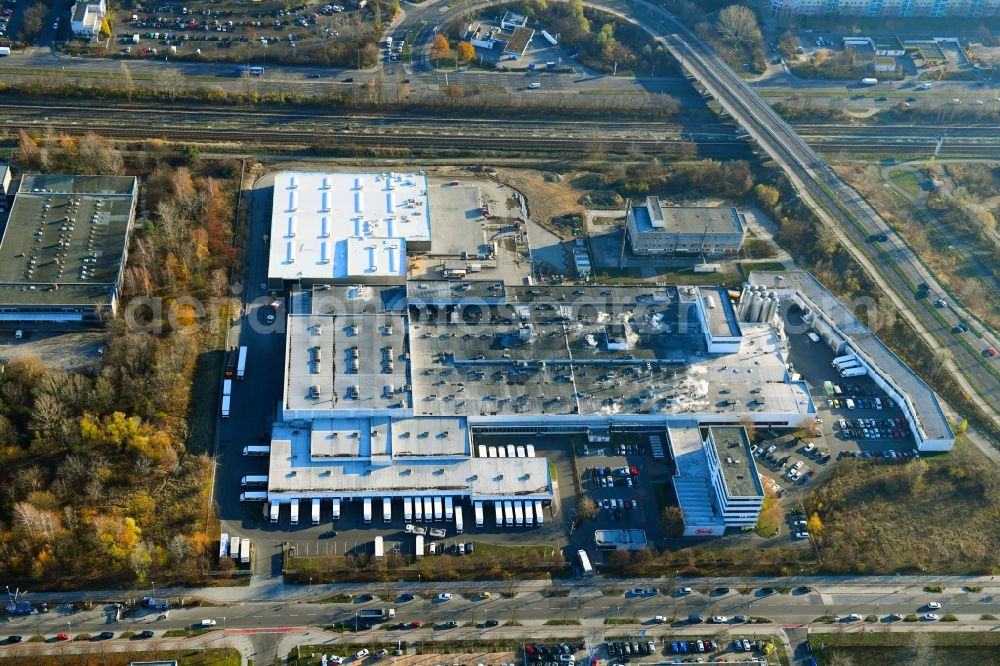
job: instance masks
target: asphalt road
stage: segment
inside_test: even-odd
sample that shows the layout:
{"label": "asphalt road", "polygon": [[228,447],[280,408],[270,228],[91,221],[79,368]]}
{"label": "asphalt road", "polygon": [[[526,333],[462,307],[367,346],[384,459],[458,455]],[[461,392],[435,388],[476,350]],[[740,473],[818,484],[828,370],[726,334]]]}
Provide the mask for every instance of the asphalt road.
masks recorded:
{"label": "asphalt road", "polygon": [[[141,610],[126,612],[120,621],[113,622],[114,608],[101,604],[91,610],[69,611],[60,605],[47,614],[8,618],[4,632],[23,635],[112,631],[129,631],[181,629],[200,623],[202,619],[214,619],[222,629],[294,628],[353,622],[361,609],[391,607],[396,609],[395,623],[422,622],[424,633],[442,622],[457,621],[460,627],[448,631],[453,638],[477,638],[482,632],[474,626],[489,620],[541,627],[547,620],[580,620],[582,627],[604,627],[605,618],[622,618],[635,621],[607,630],[623,632],[642,628],[666,632],[689,625],[688,615],[701,614],[706,620],[719,614],[731,619],[722,626],[702,626],[703,631],[740,630],[731,617],[738,615],[765,617],[770,624],[784,626],[812,624],[823,615],[845,616],[852,613],[879,617],[867,625],[909,624],[887,620],[890,613],[923,615],[930,601],[940,602],[944,608],[932,611],[941,616],[954,613],[962,625],[995,626],[995,622],[981,624],[980,616],[998,611],[997,587],[976,593],[953,589],[940,594],[926,593],[921,586],[909,586],[901,581],[901,585],[852,588],[835,586],[813,588],[805,592],[763,594],[759,589],[745,595],[733,588],[721,595],[699,586],[691,595],[630,596],[622,586],[603,585],[607,597],[596,587],[576,587],[568,596],[554,597],[538,592],[524,592],[508,598],[495,591],[491,600],[480,599],[471,592],[464,596],[456,593],[451,601],[436,601],[433,587],[411,601],[401,600],[398,585],[390,593],[392,601],[386,602],[378,598],[360,603],[318,603],[277,599],[211,607],[172,608],[167,619],[161,621],[159,612]],[[389,631],[389,637],[412,637],[414,629]],[[583,629],[563,625],[564,636],[578,633]],[[659,626],[652,618],[665,615],[668,623]],[[377,595],[382,585],[370,587]],[[855,626],[864,622],[841,622]]]}
{"label": "asphalt road", "polygon": [[[230,332],[229,346],[245,345],[249,348],[245,380],[234,383],[230,418],[220,420],[214,494],[223,532],[244,536],[246,531],[271,528],[263,519],[263,503],[240,503],[240,492],[253,489],[241,487],[241,477],[248,474],[267,474],[267,457],[244,457],[241,452],[246,445],[268,443],[283,385],[284,333],[284,304],[274,324],[267,324],[263,317],[270,308],[271,299],[261,285],[266,280],[267,264],[267,244],[264,239],[269,230],[270,202],[270,187],[254,188],[245,201],[250,204],[251,216],[245,259],[245,313]],[[268,575],[280,573],[281,558],[280,545],[287,536],[276,534],[274,539],[255,542],[255,572]]]}

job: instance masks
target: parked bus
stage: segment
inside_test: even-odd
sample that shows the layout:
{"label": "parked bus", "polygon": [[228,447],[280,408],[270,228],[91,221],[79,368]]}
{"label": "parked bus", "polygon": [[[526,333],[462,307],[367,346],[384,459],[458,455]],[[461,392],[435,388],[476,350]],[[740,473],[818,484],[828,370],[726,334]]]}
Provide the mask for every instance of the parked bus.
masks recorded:
{"label": "parked bus", "polygon": [[577,553],[578,559],[584,576],[594,575],[594,570],[589,557],[586,551],[580,548]]}
{"label": "parked bus", "polygon": [[240,65],[235,68],[235,72],[237,76],[243,76],[246,72],[251,76],[260,76],[264,74],[264,67],[260,66],[256,66]]}

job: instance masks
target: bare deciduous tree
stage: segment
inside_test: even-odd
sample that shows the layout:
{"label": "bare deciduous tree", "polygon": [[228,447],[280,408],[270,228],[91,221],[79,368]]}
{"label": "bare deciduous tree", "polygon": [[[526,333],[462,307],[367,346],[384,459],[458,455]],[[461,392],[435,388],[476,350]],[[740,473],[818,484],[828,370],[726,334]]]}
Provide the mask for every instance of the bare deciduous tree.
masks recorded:
{"label": "bare deciduous tree", "polygon": [[721,10],[716,25],[719,35],[723,41],[737,47],[752,47],[759,44],[762,40],[762,36],[755,13],[748,7],[743,5],[731,5]]}
{"label": "bare deciduous tree", "polygon": [[87,133],[77,142],[77,150],[84,172],[90,174],[115,175],[122,173],[124,166],[124,161],[121,154],[110,140],[92,133]]}
{"label": "bare deciduous tree", "polygon": [[131,102],[134,90],[134,83],[129,69],[127,63],[121,62],[120,69],[122,80],[122,87],[126,94],[128,100]]}

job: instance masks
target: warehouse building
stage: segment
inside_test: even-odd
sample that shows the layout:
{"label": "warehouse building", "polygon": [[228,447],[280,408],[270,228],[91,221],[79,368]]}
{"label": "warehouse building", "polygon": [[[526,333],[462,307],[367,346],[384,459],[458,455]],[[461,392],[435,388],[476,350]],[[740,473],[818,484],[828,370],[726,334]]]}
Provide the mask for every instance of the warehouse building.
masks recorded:
{"label": "warehouse building", "polygon": [[746,231],[736,208],[714,207],[664,206],[656,196],[649,196],[643,205],[630,205],[627,214],[627,232],[632,251],[637,255],[681,255],[713,257],[735,255],[741,250]]}
{"label": "warehouse building", "polygon": [[426,175],[414,173],[355,173],[283,171],[274,174],[268,276],[271,288],[281,289],[286,282],[306,285],[342,282],[381,283],[399,282],[407,273],[406,250],[429,250],[431,243],[431,216]]}
{"label": "warehouse building", "polygon": [[100,323],[116,313],[129,241],[134,222],[137,198],[137,182],[135,177],[50,175],[29,174],[22,176],[0,244],[0,321],[13,327],[47,328]]}
{"label": "warehouse building", "polygon": [[[798,427],[816,413],[805,385],[790,379],[771,326],[739,324],[725,290],[691,287],[517,287],[490,280],[464,282],[433,280],[394,285],[335,286],[296,292],[287,322],[284,389],[278,420],[272,432],[266,500],[275,521],[285,503],[297,507],[302,502],[329,503],[338,516],[344,502],[360,502],[366,520],[374,520],[380,505],[385,519],[438,520],[437,506],[452,506],[452,523],[474,515],[476,523],[526,527],[544,522],[554,492],[546,458],[534,456],[534,447],[475,445],[477,436],[489,434],[581,434],[598,439],[611,428],[660,428],[675,421],[696,435],[706,425],[737,425],[747,417],[763,425]],[[706,502],[715,501],[711,484],[701,490]],[[717,341],[724,353],[709,351]]]}
{"label": "warehouse building", "polygon": [[810,274],[802,271],[770,272],[753,271],[740,299],[745,311],[761,310],[755,305],[770,298],[772,303],[798,307],[814,332],[839,356],[853,354],[870,377],[902,410],[919,451],[949,451],[955,443],[955,437],[935,393],[840,301]]}

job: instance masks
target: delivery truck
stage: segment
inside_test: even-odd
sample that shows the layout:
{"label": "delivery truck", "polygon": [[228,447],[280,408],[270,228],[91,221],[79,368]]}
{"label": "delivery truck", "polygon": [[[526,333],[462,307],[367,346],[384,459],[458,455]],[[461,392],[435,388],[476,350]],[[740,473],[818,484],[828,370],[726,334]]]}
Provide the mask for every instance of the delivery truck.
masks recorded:
{"label": "delivery truck", "polygon": [[861,79],[861,84],[867,86],[873,86],[878,84],[878,78],[866,77]]}
{"label": "delivery truck", "polygon": [[366,524],[371,524],[372,520],[372,498],[363,498],[363,522]]}
{"label": "delivery truck", "polygon": [[463,517],[463,511],[461,506],[454,507],[454,517],[456,532],[458,534],[462,534],[464,530]]}
{"label": "delivery truck", "polygon": [[366,623],[381,622],[385,622],[395,618],[395,609],[391,608],[370,608],[366,609],[362,609],[358,614],[359,620]]}
{"label": "delivery truck", "polygon": [[252,544],[249,538],[243,538],[241,543],[240,560],[241,564],[249,564],[251,561]]}
{"label": "delivery truck", "polygon": [[240,494],[240,501],[267,501],[267,491],[248,491]]}
{"label": "delivery truck", "polygon": [[292,498],[290,505],[290,525],[297,525],[299,521],[299,513],[300,501],[296,498]]}
{"label": "delivery truck", "polygon": [[239,347],[236,371],[236,378],[240,380],[244,379],[246,370],[248,348],[244,345]]}
{"label": "delivery truck", "polygon": [[320,520],[321,500],[318,498],[313,498],[311,501],[311,525],[320,525]]}
{"label": "delivery truck", "polygon": [[270,452],[270,445],[250,445],[243,448],[243,456],[269,456]]}
{"label": "delivery truck", "polygon": [[483,505],[482,501],[478,501],[474,503],[474,509],[475,521],[476,527],[484,527],[484,516]]}
{"label": "delivery truck", "polygon": [[384,556],[384,541],[382,536],[376,536],[374,540],[374,557],[377,559],[382,559]]}
{"label": "delivery truck", "polygon": [[241,486],[259,486],[261,485],[266,486],[268,482],[268,475],[244,475],[241,480]]}

